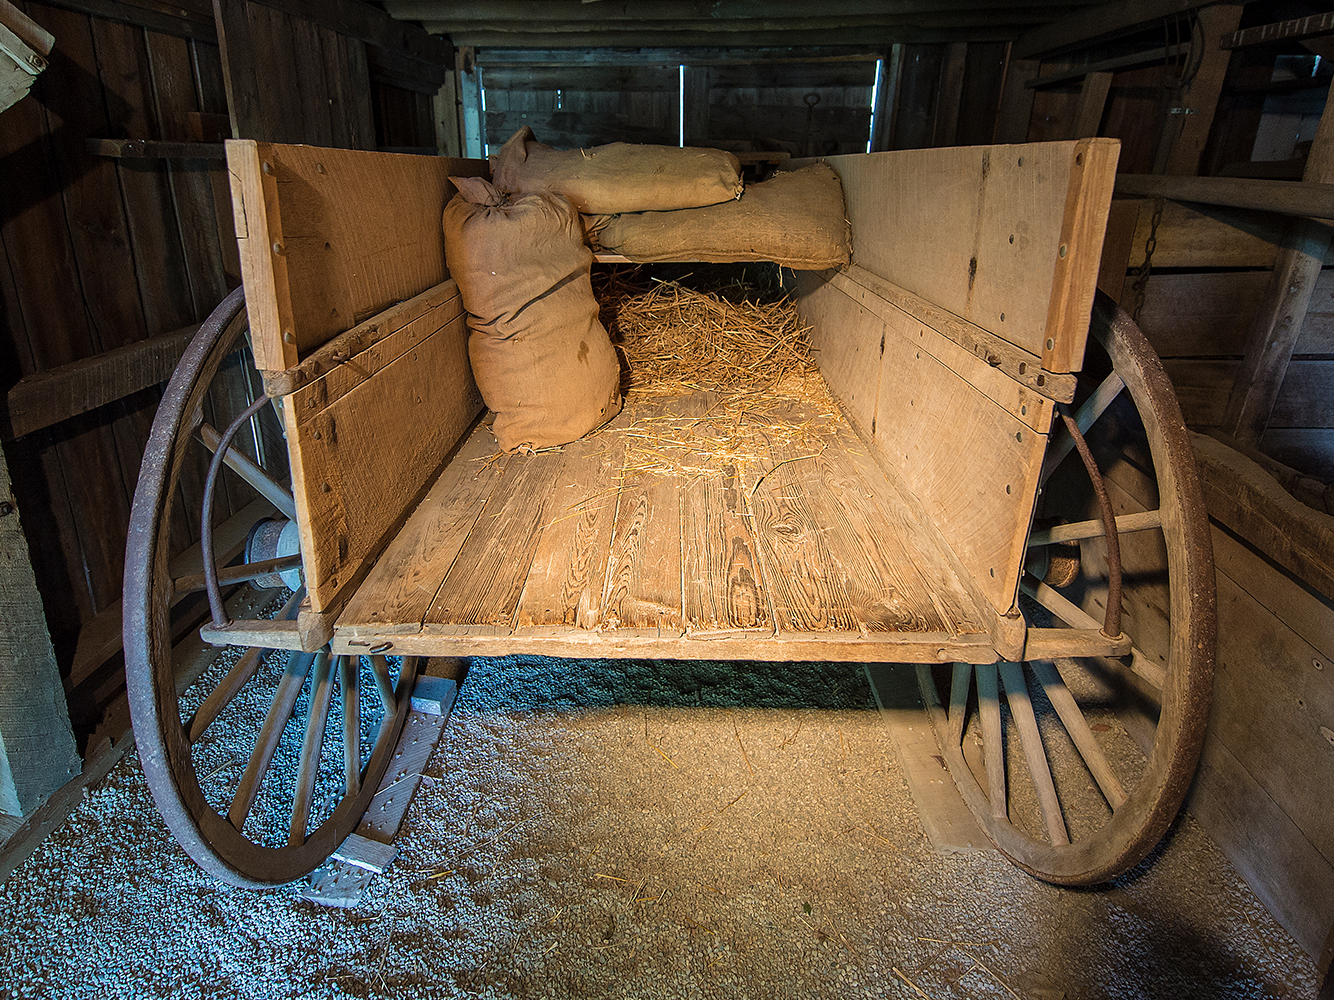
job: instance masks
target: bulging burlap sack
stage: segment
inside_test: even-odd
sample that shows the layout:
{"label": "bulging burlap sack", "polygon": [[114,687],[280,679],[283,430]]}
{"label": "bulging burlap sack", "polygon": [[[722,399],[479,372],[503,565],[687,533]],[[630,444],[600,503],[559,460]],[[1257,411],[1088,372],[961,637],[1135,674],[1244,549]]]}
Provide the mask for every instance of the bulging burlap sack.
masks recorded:
{"label": "bulging burlap sack", "polygon": [[739,201],[691,210],[623,214],[610,218],[584,218],[585,229],[600,247],[638,262],[683,261],[726,262],[772,261],[797,270],[818,270],[848,264],[850,257],[851,237],[840,180],[829,164],[819,163],[790,172],[780,172],[767,181],[749,185]]}
{"label": "bulging burlap sack", "polygon": [[588,149],[559,151],[535,141],[531,129],[525,126],[512,137],[492,160],[493,183],[507,195],[554,193],[568,198],[580,212],[589,214],[676,210],[718,204],[739,197],[742,191],[739,162],[734,154],[722,150],[614,143]]}
{"label": "bulging burlap sack", "polygon": [[509,202],[490,184],[479,178],[450,178],[460,191],[445,208],[443,219],[447,263],[468,314],[470,358],[475,380],[488,407],[496,413],[493,431],[503,451],[512,452],[571,443],[616,414],[620,408],[620,362],[598,317],[598,306],[590,285],[591,251],[584,245],[578,215],[566,200],[548,194],[528,195]]}

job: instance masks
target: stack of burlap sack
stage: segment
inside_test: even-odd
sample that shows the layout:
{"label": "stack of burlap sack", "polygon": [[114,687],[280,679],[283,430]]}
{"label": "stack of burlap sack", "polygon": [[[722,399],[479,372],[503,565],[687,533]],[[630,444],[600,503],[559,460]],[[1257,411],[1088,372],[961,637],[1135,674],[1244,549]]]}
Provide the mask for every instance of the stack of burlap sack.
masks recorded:
{"label": "stack of burlap sack", "polygon": [[525,126],[492,159],[492,183],[479,178],[450,178],[459,190],[444,211],[446,258],[468,314],[470,359],[478,387],[495,417],[493,430],[503,452],[529,451],[571,442],[613,417],[621,407],[619,362],[598,314],[590,278],[594,247],[638,261],[772,261],[796,269],[822,269],[848,263],[850,238],[840,181],[830,166],[821,162],[743,188],[737,157],[723,150],[613,144],[585,150],[558,151],[536,142]]}

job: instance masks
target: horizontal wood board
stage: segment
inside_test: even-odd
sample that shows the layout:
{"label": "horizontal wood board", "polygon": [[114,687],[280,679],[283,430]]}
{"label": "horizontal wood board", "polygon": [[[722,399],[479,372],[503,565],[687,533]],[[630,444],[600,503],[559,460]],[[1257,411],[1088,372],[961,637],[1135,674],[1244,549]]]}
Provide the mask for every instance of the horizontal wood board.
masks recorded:
{"label": "horizontal wood board", "polygon": [[238,240],[257,367],[275,371],[289,369],[317,347],[394,303],[419,294],[448,278],[443,249],[442,211],[454,191],[449,175],[487,176],[485,161],[231,140],[227,145]]}
{"label": "horizontal wood board", "polygon": [[385,544],[387,533],[398,526],[482,408],[467,357],[467,329],[460,297],[452,294],[425,311],[411,310],[404,325],[284,399],[284,409],[307,587],[313,612],[325,611],[353,585]]}
{"label": "horizontal wood board", "polygon": [[832,390],[902,484],[910,490],[992,609],[1003,616],[1013,605],[1037,492],[1037,481],[1053,414],[1050,401],[1004,375],[919,320],[859,286],[858,300],[833,284],[807,278],[800,283],[799,309],[811,328],[812,345]]}
{"label": "horizontal wood board", "polygon": [[1095,286],[1118,146],[1113,140],[1081,140],[1077,142],[906,150],[827,158],[842,180],[853,237],[853,260],[857,264],[1043,359],[1050,371],[1078,370]]}
{"label": "horizontal wood board", "polygon": [[870,655],[873,647],[930,646],[929,659],[945,646],[967,657],[989,658],[981,615],[926,534],[894,500],[895,493],[845,424],[800,454],[776,444],[767,461],[773,476],[732,467],[705,477],[629,470],[625,430],[634,420],[707,408],[689,397],[632,403],[608,428],[558,451],[528,456],[501,456],[485,423],[477,427],[396,537],[339,618],[338,641],[384,637],[402,648],[545,649],[553,655],[656,655],[712,658],[724,645],[759,659],[823,658],[822,644]]}

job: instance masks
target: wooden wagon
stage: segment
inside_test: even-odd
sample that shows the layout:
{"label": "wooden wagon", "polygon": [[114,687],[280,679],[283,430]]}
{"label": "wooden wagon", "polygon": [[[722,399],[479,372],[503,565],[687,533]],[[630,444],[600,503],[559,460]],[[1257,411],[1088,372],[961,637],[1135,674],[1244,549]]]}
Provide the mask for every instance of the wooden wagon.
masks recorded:
{"label": "wooden wagon", "polygon": [[[811,448],[775,444],[764,485],[731,467],[688,479],[625,469],[625,450],[600,434],[554,452],[498,457],[468,365],[466,317],[444,255],[439,221],[453,175],[486,173],[485,162],[234,141],[227,146],[244,283],[205,323],[162,399],[136,494],[125,590],[128,677],[140,758],[171,830],[199,865],[230,883],[258,887],[290,882],[317,867],[357,825],[392,753],[420,658],[539,654],[561,657],[915,663],[943,754],[966,802],[999,847],[1030,873],[1061,884],[1100,883],[1142,860],[1172,821],[1195,768],[1207,713],[1213,658],[1213,566],[1206,518],[1181,412],[1155,356],[1129,317],[1094,293],[1119,144],[1092,140],[831,157],[844,188],[855,248],[850,269],[795,275],[796,293],[817,362],[843,413]],[[215,451],[202,523],[223,457],[275,508],[252,533],[274,541],[233,566],[244,538],[206,539],[206,562],[223,582],[283,575],[296,592],[275,620],[244,619],[224,605],[217,580],[172,579],[169,547],[184,453],[201,442]],[[179,592],[208,585],[214,613],[204,638],[237,648],[194,701],[182,702],[171,670],[169,610]],[[248,698],[254,748],[240,777],[222,785],[197,762],[210,728]],[[258,371],[226,430],[215,381],[239,362]],[[283,738],[300,742],[299,763],[280,776],[270,765]],[[279,834],[260,831],[253,805],[284,813]],[[663,417],[698,412],[688,396],[657,404]]]}

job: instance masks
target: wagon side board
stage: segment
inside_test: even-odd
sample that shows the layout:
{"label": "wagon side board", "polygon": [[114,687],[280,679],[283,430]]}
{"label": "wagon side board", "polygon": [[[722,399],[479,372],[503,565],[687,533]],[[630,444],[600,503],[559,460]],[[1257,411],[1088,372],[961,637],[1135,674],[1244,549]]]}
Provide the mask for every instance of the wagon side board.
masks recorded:
{"label": "wagon side board", "polygon": [[842,179],[853,236],[853,267],[843,272],[803,275],[798,282],[801,312],[811,327],[812,346],[828,383],[890,477],[939,534],[971,590],[998,616],[992,624],[999,648],[1005,646],[1014,609],[1055,402],[1073,397],[1073,373],[1081,367],[1119,147],[1115,140],[1094,139],[1075,142],[904,151],[828,159]]}
{"label": "wagon side board", "polygon": [[487,162],[234,140],[226,145],[253,351],[269,395],[282,397],[309,604],[306,615],[335,610],[346,600],[483,408],[467,359],[467,329],[459,294],[445,263],[441,216],[455,190],[448,177],[487,175]]}

